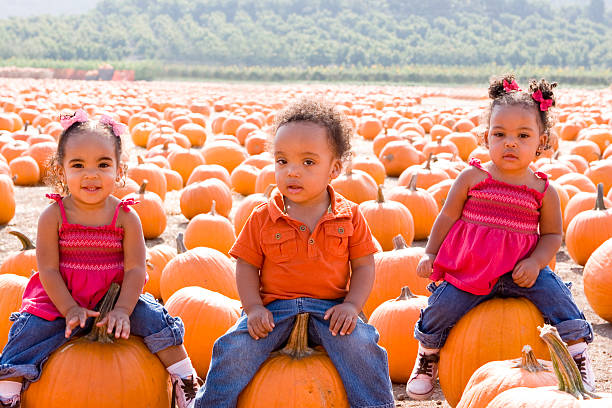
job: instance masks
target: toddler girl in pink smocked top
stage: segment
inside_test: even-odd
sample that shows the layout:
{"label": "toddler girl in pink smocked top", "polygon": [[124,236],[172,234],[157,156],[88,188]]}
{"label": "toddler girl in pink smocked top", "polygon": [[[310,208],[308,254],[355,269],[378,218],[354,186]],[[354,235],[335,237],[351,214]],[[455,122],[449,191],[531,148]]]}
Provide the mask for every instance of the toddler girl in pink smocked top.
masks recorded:
{"label": "toddler girl in pink smocked top", "polygon": [[14,322],[9,333],[9,338],[0,358],[0,407],[19,407],[21,390],[40,377],[42,366],[52,352],[74,337],[88,330],[98,312],[94,310],[113,282],[120,283],[121,290],[115,306],[98,324],[117,338],[128,338],[130,334],[140,335],[151,352],[157,355],[170,373],[176,391],[178,407],[188,407],[198,388],[199,380],[183,345],[184,327],[180,318],[174,318],[149,294],[142,294],[146,277],[145,266],[146,249],[139,216],[129,208],[134,200],[119,200],[111,194],[124,175],[124,167],[121,163],[121,134],[125,126],[104,115],[98,120],[89,120],[86,111],[79,110],[73,115],[63,116],[61,120],[64,130],[59,139],[56,155],[50,167],[50,181],[62,190],[63,195],[55,194],[48,195],[54,202],[44,209],[38,221],[37,244],[37,260],[39,271],[32,276],[24,292],[21,310],[10,317]]}
{"label": "toddler girl in pink smocked top", "polygon": [[553,121],[551,109],[555,104],[553,90],[557,83],[531,81],[528,92],[521,90],[512,75],[492,79],[489,89],[490,103],[483,121],[487,127],[483,138],[491,159],[487,164],[473,158],[469,167],[459,175],[449,191],[447,199],[433,226],[425,252],[417,267],[417,275],[436,281],[444,281],[440,285],[430,284],[432,294],[415,327],[414,334],[419,343],[418,357],[405,390],[412,399],[428,399],[432,393],[437,374],[438,354],[450,330],[464,314],[482,302],[495,296],[528,298],[540,311],[546,322],[555,326],[578,364],[587,388],[594,389],[594,376],[586,348],[593,338],[592,328],[576,305],[568,288],[547,265],[559,249],[562,239],[562,219],[558,194],[549,186],[546,174],[532,171],[528,166],[543,150],[549,148]]}

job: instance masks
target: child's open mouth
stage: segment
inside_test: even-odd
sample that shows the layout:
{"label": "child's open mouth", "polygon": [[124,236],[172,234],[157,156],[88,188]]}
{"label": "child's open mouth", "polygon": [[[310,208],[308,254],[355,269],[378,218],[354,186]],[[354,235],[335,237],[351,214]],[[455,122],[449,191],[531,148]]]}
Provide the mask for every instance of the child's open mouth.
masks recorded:
{"label": "child's open mouth", "polygon": [[287,186],[287,189],[290,193],[295,194],[296,194],[302,191],[303,189],[303,187],[296,185],[291,185]]}

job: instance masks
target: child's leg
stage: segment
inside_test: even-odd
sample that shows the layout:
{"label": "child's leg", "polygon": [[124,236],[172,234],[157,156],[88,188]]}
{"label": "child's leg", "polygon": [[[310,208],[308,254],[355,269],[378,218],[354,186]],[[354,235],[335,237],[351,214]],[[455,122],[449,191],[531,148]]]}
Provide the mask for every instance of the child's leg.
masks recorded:
{"label": "child's leg", "polygon": [[[50,354],[69,340],[64,337],[65,329],[65,319],[59,319],[48,321],[28,313],[15,313],[10,317],[14,322],[9,332],[8,341],[0,357],[0,400],[6,402],[19,396],[23,385],[26,389],[29,383],[39,379],[43,362],[48,358]],[[83,330],[78,328],[73,332],[73,336]]]}
{"label": "child's leg", "polygon": [[505,275],[500,278],[503,283],[503,290],[501,294],[505,296],[524,297],[530,300],[541,312],[546,322],[556,327],[561,338],[569,345],[569,349],[581,372],[586,387],[593,391],[595,383],[594,376],[590,360],[587,353],[587,344],[593,340],[593,332],[590,323],[586,321],[584,315],[578,308],[569,289],[553,271],[548,266],[541,270],[532,288],[526,288],[516,285],[512,279],[511,273]]}
{"label": "child's leg", "polygon": [[339,303],[335,301],[304,298],[304,312],[310,313],[309,328],[309,334],[312,341],[324,347],[342,379],[349,403],[351,407],[364,407],[390,408],[395,406],[393,398],[386,351],[376,343],[379,337],[375,328],[358,319],[357,325],[351,334],[333,336],[329,329],[329,320],[323,320],[326,310]]}
{"label": "child's leg", "polygon": [[436,379],[440,348],[444,345],[450,330],[468,311],[484,301],[493,297],[496,292],[495,286],[490,294],[485,296],[472,294],[459,289],[446,281],[437,286],[430,284],[429,289],[435,288],[428,300],[428,306],[421,311],[420,320],[415,324],[414,334],[419,343],[419,348],[411,375],[406,387],[406,392],[412,399],[423,400],[430,398],[433,392]]}
{"label": "child's leg", "polygon": [[277,300],[265,306],[272,312],[275,326],[272,332],[268,333],[267,337],[255,340],[249,335],[247,327],[247,317],[244,313],[232,328],[215,342],[210,366],[204,386],[200,389],[196,399],[195,408],[232,408],[236,407],[238,396],[251,380],[261,366],[269,356],[271,352],[281,347],[288,337],[293,327],[296,315],[301,312],[296,306],[296,299],[291,300]]}

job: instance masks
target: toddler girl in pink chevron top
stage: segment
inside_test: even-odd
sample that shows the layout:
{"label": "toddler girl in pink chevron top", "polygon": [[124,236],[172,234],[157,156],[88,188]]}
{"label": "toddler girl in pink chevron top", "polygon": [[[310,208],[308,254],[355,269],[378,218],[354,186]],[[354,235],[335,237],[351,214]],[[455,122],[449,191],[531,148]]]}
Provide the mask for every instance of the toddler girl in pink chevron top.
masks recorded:
{"label": "toddler girl in pink chevron top", "polygon": [[19,407],[22,388],[39,379],[43,364],[52,352],[73,338],[92,327],[92,317],[99,315],[94,309],[114,281],[122,286],[115,307],[97,325],[126,340],[130,334],[141,336],[149,350],[158,356],[171,375],[179,407],[187,407],[199,387],[199,381],[183,345],[184,326],[180,319],[172,317],[150,294],[142,295],[145,278],[145,243],[139,218],[129,207],[134,200],[120,200],[111,195],[125,172],[121,161],[121,134],[125,126],[104,115],[98,120],[89,120],[86,111],[77,110],[76,114],[62,117],[63,132],[60,136],[56,155],[51,169],[52,183],[61,188],[63,195],[53,194],[48,195],[54,202],[44,209],[38,221],[37,244],[37,260],[39,271],[32,276],[24,292],[21,310],[10,317],[13,322],[7,343],[0,357],[0,407]]}
{"label": "toddler girl in pink chevron top", "polygon": [[470,160],[470,166],[459,175],[449,191],[447,199],[433,226],[425,252],[417,267],[417,275],[443,282],[439,285],[430,283],[432,294],[415,327],[415,337],[419,342],[418,357],[405,390],[412,399],[426,399],[431,396],[436,378],[439,351],[445,342],[451,327],[466,313],[479,304],[495,296],[527,298],[539,309],[547,323],[554,325],[569,348],[580,370],[587,389],[593,390],[595,381],[587,350],[587,343],[593,340],[592,328],[576,305],[568,288],[547,265],[559,249],[562,239],[562,219],[559,198],[554,188],[550,188],[546,174],[532,171],[528,166],[543,150],[549,148],[553,122],[552,109],[555,105],[553,90],[557,83],[531,81],[528,92],[521,90],[512,75],[492,79],[489,89],[490,103],[483,122],[487,126],[484,139],[492,161],[483,164],[476,159]]}

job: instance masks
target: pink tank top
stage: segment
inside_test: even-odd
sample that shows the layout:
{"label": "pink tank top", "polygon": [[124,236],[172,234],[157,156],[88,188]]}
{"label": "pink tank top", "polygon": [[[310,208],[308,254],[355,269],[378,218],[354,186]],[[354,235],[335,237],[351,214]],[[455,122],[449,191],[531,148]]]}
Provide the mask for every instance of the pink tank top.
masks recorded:
{"label": "pink tank top", "polygon": [[442,244],[434,262],[432,280],[445,280],[462,290],[478,295],[484,295],[489,293],[500,276],[513,270],[516,263],[530,255],[539,240],[539,210],[548,185],[548,179],[546,174],[539,172],[534,174],[546,182],[543,193],[524,185],[514,185],[494,179],[481,165],[479,159],[471,159],[470,164],[486,172],[488,177],[470,189],[460,218],[451,228]]}
{"label": "pink tank top", "polygon": [[[80,306],[93,309],[106,293],[112,282],[122,283],[123,279],[123,229],[116,226],[116,222],[120,208],[127,212],[131,211],[128,206],[137,203],[132,199],[122,200],[117,206],[111,224],[100,226],[88,226],[68,223],[62,198],[59,194],[46,194],[49,198],[54,199],[59,205],[62,218],[62,224],[59,229],[59,271],[65,282],[67,287],[73,298]],[[53,320],[62,316],[53,303],[42,286],[38,271],[30,279],[24,292],[21,311],[30,313],[47,320]]]}

